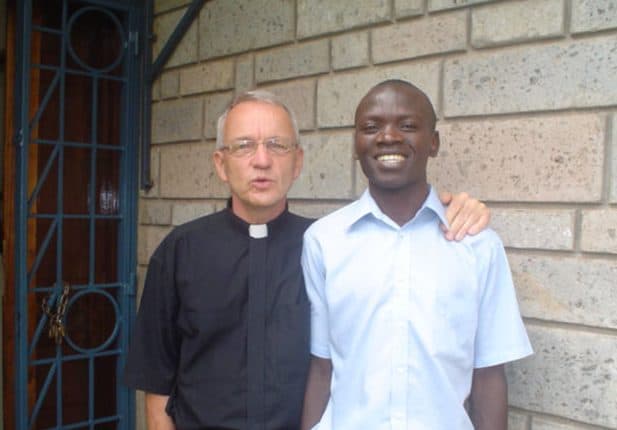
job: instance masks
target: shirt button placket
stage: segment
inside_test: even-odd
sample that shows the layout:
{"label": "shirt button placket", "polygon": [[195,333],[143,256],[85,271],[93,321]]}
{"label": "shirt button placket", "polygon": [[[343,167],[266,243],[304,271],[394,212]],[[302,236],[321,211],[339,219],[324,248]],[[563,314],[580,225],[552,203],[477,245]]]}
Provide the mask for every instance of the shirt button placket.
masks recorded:
{"label": "shirt button placket", "polygon": [[391,400],[391,422],[392,430],[406,430],[407,386],[407,351],[408,347],[407,316],[409,294],[408,293],[408,284],[409,250],[407,246],[404,233],[400,230],[397,235],[396,260],[395,264],[396,272],[394,278],[394,293],[393,297],[394,303],[393,309],[394,331],[394,352],[392,361],[391,378],[392,395]]}

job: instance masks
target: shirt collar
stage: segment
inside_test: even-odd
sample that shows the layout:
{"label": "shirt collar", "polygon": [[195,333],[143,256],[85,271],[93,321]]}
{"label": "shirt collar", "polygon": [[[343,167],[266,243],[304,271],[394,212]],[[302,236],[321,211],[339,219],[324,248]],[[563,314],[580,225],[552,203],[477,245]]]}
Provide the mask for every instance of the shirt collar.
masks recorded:
{"label": "shirt collar", "polygon": [[[354,203],[355,209],[347,221],[346,229],[351,229],[357,223],[366,217],[371,216],[387,224],[398,227],[387,215],[383,213],[371,195],[368,187],[359,199]],[[419,218],[431,214],[439,219],[445,226],[449,226],[445,213],[445,209],[433,187],[429,185],[429,192],[427,197],[413,219],[409,221],[406,225],[413,222]]]}
{"label": "shirt collar", "polygon": [[[251,230],[255,231],[255,226],[248,223],[233,213],[231,203],[231,197],[227,202],[227,206],[225,210],[233,227],[243,234],[249,237],[255,237],[251,234]],[[271,236],[283,228],[284,225],[289,218],[288,206],[286,202],[285,208],[282,213],[272,220],[265,224],[266,237]],[[263,230],[264,227],[258,227],[258,230]],[[262,224],[258,225],[262,226]]]}

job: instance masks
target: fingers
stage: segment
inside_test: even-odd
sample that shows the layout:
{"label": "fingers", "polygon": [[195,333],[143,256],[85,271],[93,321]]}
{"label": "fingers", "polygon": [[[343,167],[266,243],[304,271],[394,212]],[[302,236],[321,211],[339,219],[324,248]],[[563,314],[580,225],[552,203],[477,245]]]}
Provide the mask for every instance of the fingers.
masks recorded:
{"label": "fingers", "polygon": [[[476,207],[461,224],[457,231],[453,233],[455,240],[460,241],[467,235],[475,235],[487,227],[490,219],[490,212],[484,203],[479,202],[479,203]],[[462,211],[461,216],[464,214]]]}
{"label": "fingers", "polygon": [[446,234],[447,240],[462,240],[467,234],[474,235],[485,229],[490,220],[490,211],[486,205],[476,199],[471,198],[465,193],[460,193],[453,197],[446,214],[450,227]]}
{"label": "fingers", "polygon": [[452,199],[453,195],[452,193],[446,191],[443,191],[439,192],[439,198],[440,200],[443,205],[449,205]]}

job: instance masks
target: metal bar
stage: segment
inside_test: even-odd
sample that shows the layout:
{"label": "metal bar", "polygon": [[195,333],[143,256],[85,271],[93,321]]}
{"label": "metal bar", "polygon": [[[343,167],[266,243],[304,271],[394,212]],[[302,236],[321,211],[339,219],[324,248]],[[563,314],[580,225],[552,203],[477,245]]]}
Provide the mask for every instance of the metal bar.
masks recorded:
{"label": "metal bar", "polygon": [[35,124],[37,124],[42,114],[46,108],[48,103],[51,98],[51,96],[57,85],[59,80],[59,74],[57,70],[51,83],[34,116],[34,117],[30,123],[30,128],[33,128]]}
{"label": "metal bar", "polygon": [[28,145],[31,136],[28,128],[30,81],[30,49],[31,37],[30,24],[32,20],[32,0],[26,0],[16,3],[16,35],[16,66],[15,75],[19,81],[14,89],[16,145],[17,145],[16,175],[17,185],[15,195],[15,228],[16,232],[15,245],[16,267],[15,284],[15,371],[15,428],[24,429],[28,427],[28,393],[27,386],[28,376],[27,335],[28,331],[27,322],[27,214]]}
{"label": "metal bar", "polygon": [[[126,283],[112,283],[108,284],[99,284],[89,285],[91,284],[79,285],[71,284],[71,290],[75,292],[86,289],[91,289],[95,291],[100,290],[117,289],[121,289],[126,287]],[[50,287],[35,287],[29,290],[31,292],[50,292],[54,290],[55,286]]]}
{"label": "metal bar", "polygon": [[53,376],[57,373],[57,369],[60,365],[56,362],[52,362],[51,366],[39,393],[37,393],[36,401],[33,408],[32,413],[29,417],[29,423],[28,428],[33,428],[37,417],[39,413],[48,390],[49,390]]}
{"label": "metal bar", "polygon": [[[92,145],[88,143],[77,142],[69,141],[58,141],[46,139],[36,139],[31,142],[35,144],[49,145],[81,148],[88,149],[92,147]],[[125,151],[125,148],[119,145],[98,144],[94,145],[97,149],[104,149],[108,150],[121,152]]]}
{"label": "metal bar", "polygon": [[51,168],[58,154],[59,150],[59,146],[55,146],[52,150],[52,152],[49,157],[43,170],[39,176],[37,183],[35,187],[30,195],[28,199],[27,204],[28,215],[30,215],[33,204],[37,197],[51,170]]}
{"label": "metal bar", "polygon": [[36,256],[32,265],[31,270],[27,272],[27,283],[23,288],[28,288],[32,279],[32,278],[37,271],[42,261],[45,252],[46,252],[51,241],[51,239],[57,228],[57,219],[54,218],[43,240]]}
{"label": "metal bar", "polygon": [[[63,246],[64,242],[63,238],[64,224],[62,217],[64,210],[64,168],[65,154],[64,147],[61,146],[58,161],[57,212],[58,216],[57,239],[57,269],[56,273],[58,286],[64,285],[63,260]],[[59,140],[63,142],[65,135],[66,74],[65,70],[67,62],[67,53],[69,40],[67,40],[68,10],[68,0],[64,0],[62,7],[62,27],[63,33],[61,37],[60,68],[60,72],[61,78],[60,83],[59,116]],[[56,375],[56,425],[61,428],[63,421],[63,400],[62,391],[63,383],[62,379],[63,371],[61,362],[62,350],[61,345],[56,345],[56,357],[58,364]]]}
{"label": "metal bar", "polygon": [[[123,350],[119,349],[113,349],[115,350],[98,351],[95,353],[83,353],[70,355],[66,355],[62,358],[62,362],[77,361],[91,358],[94,354],[97,357],[103,357],[108,356],[119,355],[123,353]],[[56,358],[44,358],[31,361],[32,366],[36,366],[47,365],[56,362]]]}
{"label": "metal bar", "polygon": [[88,420],[91,424],[89,426],[91,430],[94,430],[93,422],[95,418],[94,413],[94,398],[95,394],[94,385],[94,358],[90,357],[88,360],[88,378],[89,382],[88,391]]}
{"label": "metal bar", "polygon": [[[62,219],[86,220],[90,219],[90,216],[85,214],[66,214],[62,215]],[[124,216],[120,215],[95,215],[94,218],[98,220],[122,220]],[[54,214],[50,214],[41,213],[37,214],[31,215],[28,217],[31,219],[55,219],[58,217]]]}
{"label": "metal bar", "polygon": [[95,245],[95,221],[96,203],[97,197],[96,193],[97,177],[97,150],[96,146],[97,140],[97,133],[98,95],[98,79],[94,76],[92,90],[92,106],[91,121],[92,125],[91,130],[91,143],[93,147],[91,150],[90,178],[89,191],[90,196],[88,208],[89,214],[89,254],[88,258],[89,262],[89,271],[88,276],[90,285],[94,283],[95,259],[94,253]]}
{"label": "metal bar", "polygon": [[63,31],[56,29],[52,28],[34,24],[33,26],[32,24],[32,30],[50,34],[61,35]]}
{"label": "metal bar", "polygon": [[[107,75],[105,73],[94,70],[86,72],[81,70],[69,68],[68,67],[63,69],[66,74],[82,76],[90,77],[91,76],[95,76],[99,78],[121,82],[126,82],[126,78],[122,76]],[[57,71],[61,69],[61,67],[47,64],[33,63],[32,67],[42,70],[51,71]]]}
{"label": "metal bar", "polygon": [[207,0],[192,0],[185,13],[178,23],[176,27],[159,53],[150,70],[149,78],[152,83],[160,73],[164,65],[172,54],[206,1]]}
{"label": "metal bar", "polygon": [[141,63],[139,67],[142,83],[139,96],[141,112],[140,119],[139,135],[140,149],[140,188],[147,191],[151,189],[153,185],[151,174],[151,117],[152,91],[153,75],[151,71],[152,54],[151,50],[153,11],[152,0],[146,0],[144,5],[142,27],[145,33],[141,38]]}

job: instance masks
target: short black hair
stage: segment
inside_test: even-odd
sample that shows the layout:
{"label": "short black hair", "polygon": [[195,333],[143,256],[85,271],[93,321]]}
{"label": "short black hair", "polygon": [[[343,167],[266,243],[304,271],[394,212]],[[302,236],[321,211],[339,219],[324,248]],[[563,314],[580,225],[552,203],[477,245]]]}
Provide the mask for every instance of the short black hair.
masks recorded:
{"label": "short black hair", "polygon": [[[422,95],[426,102],[429,109],[431,125],[432,130],[435,130],[435,126],[437,121],[437,117],[435,112],[434,107],[430,99],[425,92],[415,85],[408,81],[401,79],[389,79],[382,81],[372,87],[363,97],[358,105],[358,108],[366,96],[374,90],[378,88],[383,86],[394,85],[400,85],[405,86],[418,92]],[[356,109],[356,115],[357,113],[357,107]]]}

